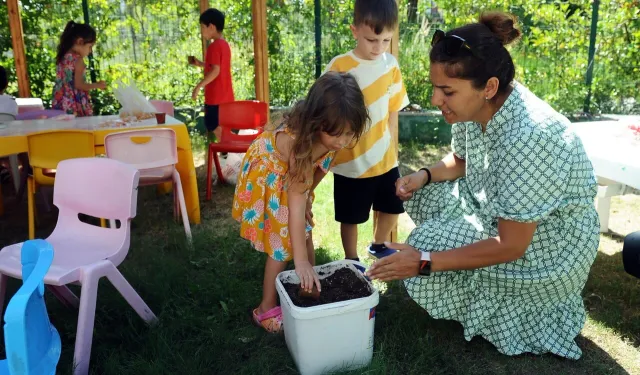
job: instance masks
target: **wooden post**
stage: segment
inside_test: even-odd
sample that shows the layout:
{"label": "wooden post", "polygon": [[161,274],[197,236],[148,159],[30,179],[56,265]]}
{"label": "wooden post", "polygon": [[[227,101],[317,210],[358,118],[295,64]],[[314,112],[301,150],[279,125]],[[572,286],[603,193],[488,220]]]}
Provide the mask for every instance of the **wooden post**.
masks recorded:
{"label": "wooden post", "polygon": [[[199,6],[200,14],[201,14],[208,9],[209,9],[209,1],[207,0],[199,0]],[[207,40],[203,37],[201,37],[202,41],[202,50],[203,56],[202,61],[205,61],[206,57],[206,52],[208,45],[209,41]]]}
{"label": "wooden post", "polygon": [[268,62],[268,55],[267,50],[268,46],[267,35],[267,11],[266,0],[252,0],[252,14],[253,28],[254,50],[255,78],[255,83],[256,99],[269,104],[269,85]]}
{"label": "wooden post", "polygon": [[318,79],[322,72],[321,37],[322,33],[321,20],[321,0],[314,0],[314,18],[315,40],[315,78]]}
{"label": "wooden post", "polygon": [[12,41],[13,55],[16,69],[16,73],[18,84],[19,97],[31,97],[28,75],[25,51],[22,25],[18,0],[7,0],[7,4],[11,37],[12,37]]}
{"label": "wooden post", "polygon": [[[394,32],[391,42],[390,46],[389,51],[396,59],[399,59],[399,23],[398,23]],[[392,230],[389,238],[387,239],[391,242],[396,242],[398,237],[397,232],[397,222]],[[378,212],[374,210],[374,218],[373,216],[374,224],[374,237],[375,235],[375,229],[377,224],[378,216]],[[393,136],[392,142],[396,145],[398,145],[398,131],[391,135]],[[398,147],[396,147],[396,152],[398,151]]]}
{"label": "wooden post", "polygon": [[[399,40],[400,36],[399,31],[399,20],[392,37],[391,46],[391,54],[399,61]],[[393,228],[390,235],[390,242],[397,242],[398,238],[398,227],[396,223]],[[398,136],[399,132],[399,123],[398,128],[396,132],[392,135],[393,139],[392,141],[396,146],[396,153],[398,153],[399,147],[398,148],[399,142]],[[396,0],[397,4],[399,2]]]}
{"label": "wooden post", "polygon": [[590,107],[592,84],[594,64],[596,44],[597,31],[598,15],[599,10],[600,0],[594,0],[592,3],[592,15],[590,35],[590,40],[588,52],[588,62],[586,76],[587,95],[584,102],[583,112],[590,113]]}
{"label": "wooden post", "polygon": [[391,41],[390,48],[389,52],[397,59],[399,58],[399,24],[397,24]]}

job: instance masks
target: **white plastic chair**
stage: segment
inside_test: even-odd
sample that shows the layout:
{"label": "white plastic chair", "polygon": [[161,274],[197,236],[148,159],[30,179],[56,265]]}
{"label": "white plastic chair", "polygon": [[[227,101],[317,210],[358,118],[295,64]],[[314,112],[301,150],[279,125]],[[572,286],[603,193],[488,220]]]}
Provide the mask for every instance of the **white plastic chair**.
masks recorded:
{"label": "white plastic chair", "polygon": [[[106,277],[145,322],[154,323],[157,318],[116,267],[126,258],[129,249],[131,219],[136,216],[137,190],[140,172],[131,166],[115,160],[104,158],[79,158],[61,161],[58,165],[54,188],[54,203],[59,209],[58,222],[52,234],[46,240],[56,249],[53,263],[44,278],[44,283],[53,287],[49,289],[65,304],[79,307],[74,357],[74,375],[84,375],[88,373],[91,351],[99,279]],[[0,301],[3,301],[8,276],[21,279],[21,243],[5,247],[0,252]],[[80,213],[96,217],[108,218],[120,221],[120,228],[104,228],[82,222],[79,218]],[[79,283],[81,287],[80,300],[65,286],[72,283]]]}
{"label": "white plastic chair", "polygon": [[13,114],[7,113],[0,113],[0,123],[13,121],[15,120],[15,116]]}
{"label": "white plastic chair", "polygon": [[178,161],[176,135],[172,129],[152,129],[114,133],[106,135],[104,144],[107,157],[121,161],[132,165],[140,171],[140,186],[158,184],[171,181],[173,185],[174,203],[174,217],[178,218],[181,216],[188,241],[191,242],[191,232],[180,176],[175,167]]}

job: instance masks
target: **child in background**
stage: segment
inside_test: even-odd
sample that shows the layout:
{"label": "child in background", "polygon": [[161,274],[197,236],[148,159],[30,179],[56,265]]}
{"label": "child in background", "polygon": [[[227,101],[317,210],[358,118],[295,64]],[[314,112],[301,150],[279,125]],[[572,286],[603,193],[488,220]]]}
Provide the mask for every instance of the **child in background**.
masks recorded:
{"label": "child in background", "polygon": [[231,216],[241,223],[240,236],[251,241],[256,250],[267,253],[263,283],[263,292],[261,304],[253,310],[254,322],[269,332],[280,332],[282,320],[281,308],[277,305],[276,277],[285,267],[289,260],[294,259],[296,273],[301,281],[301,289],[311,291],[314,285],[320,290],[319,278],[312,266],[315,262],[314,246],[311,236],[313,191],[329,169],[335,152],[343,148],[359,138],[368,120],[368,116],[363,96],[354,77],[346,73],[328,73],[318,79],[312,86],[305,100],[298,103],[277,128],[265,132],[256,139],[246,153],[236,187]]}
{"label": "child in background", "polygon": [[96,41],[96,32],[90,25],[69,21],[66,26],[60,38],[57,55],[56,79],[53,91],[52,108],[62,110],[69,114],[73,114],[78,117],[94,115],[89,91],[96,89],[106,89],[106,84],[103,80],[93,84],[86,81],[86,66],[83,59],[91,54]]}
{"label": "child in background", "polygon": [[327,67],[327,71],[349,72],[355,76],[364,94],[371,120],[359,141],[354,147],[338,152],[331,170],[334,174],[334,201],[336,221],[341,222],[341,236],[346,258],[358,260],[357,245],[357,225],[367,221],[371,208],[379,214],[374,229],[374,241],[368,248],[368,253],[378,258],[386,256],[396,252],[384,246],[397,222],[398,215],[404,212],[403,203],[395,194],[395,182],[400,176],[398,168],[396,139],[398,128],[398,112],[409,103],[397,60],[387,52],[398,21],[398,11],[396,0],[355,0],[354,19],[351,29],[356,42],[356,48],[333,59]]}
{"label": "child in background", "polygon": [[0,66],[0,113],[9,114],[15,117],[18,113],[18,109],[17,104],[15,100],[12,96],[5,94],[5,91],[8,86],[8,78],[7,73],[4,67]]}
{"label": "child in background", "polygon": [[223,31],[225,24],[225,17],[223,13],[212,7],[201,14],[200,21],[201,32],[204,39],[213,41],[207,49],[204,63],[189,55],[189,63],[194,66],[203,67],[205,76],[195,87],[192,94],[192,99],[196,100],[203,87],[205,91],[205,124],[209,136],[212,131],[219,141],[222,132],[219,126],[219,104],[230,102],[234,101],[231,72],[231,50],[229,45],[223,37]]}
{"label": "child in background", "polygon": [[[0,66],[0,114],[7,114],[11,115],[15,118],[17,116],[18,110],[17,104],[15,100],[12,96],[3,94],[8,86],[8,80],[7,73],[4,67]],[[11,174],[6,166],[0,164],[0,184],[8,183],[11,178]],[[4,158],[0,158],[0,161],[4,161]],[[1,121],[5,119],[0,119]]]}

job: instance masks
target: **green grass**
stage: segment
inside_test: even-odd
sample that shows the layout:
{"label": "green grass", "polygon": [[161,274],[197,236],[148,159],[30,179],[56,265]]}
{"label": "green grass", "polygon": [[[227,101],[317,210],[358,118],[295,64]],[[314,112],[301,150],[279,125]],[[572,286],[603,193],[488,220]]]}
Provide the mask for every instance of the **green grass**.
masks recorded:
{"label": "green grass", "polygon": [[[250,311],[260,300],[264,257],[237,236],[238,226],[229,216],[233,187],[215,186],[212,202],[202,202],[202,224],[193,227],[194,250],[185,247],[182,227],[172,221],[170,196],[157,197],[153,188],[141,189],[130,251],[120,270],[158,316],[160,324],[148,328],[107,281],[100,283],[90,368],[92,374],[294,374],[296,370],[282,336],[267,334],[251,324]],[[627,196],[613,199],[610,233],[602,236],[601,247],[584,293],[589,318],[578,342],[585,355],[576,362],[549,355],[525,355],[510,357],[499,354],[492,345],[479,337],[466,342],[459,323],[432,319],[406,295],[400,283],[378,284],[381,296],[377,314],[373,363],[369,367],[352,374],[611,374],[640,373],[640,281],[623,273],[620,257],[621,237],[631,231],[640,229],[640,196]],[[338,225],[333,219],[331,179],[330,175],[318,188],[314,212],[317,226],[313,233],[320,263],[343,257]],[[78,312],[63,307],[52,296],[46,295],[51,320],[62,336],[63,350],[58,373],[70,374]],[[26,201],[19,205],[6,198],[7,213],[0,220],[0,247],[26,237]],[[405,172],[427,164],[442,155],[448,149],[408,144],[401,148],[401,168]],[[40,215],[39,236],[47,236],[55,222],[55,213]],[[370,221],[359,230],[359,250],[371,239],[372,226]],[[399,239],[405,239],[412,224],[405,216],[400,219]],[[202,198],[204,194],[204,171],[200,166],[198,172]],[[13,282],[7,292],[10,297],[19,283]]]}

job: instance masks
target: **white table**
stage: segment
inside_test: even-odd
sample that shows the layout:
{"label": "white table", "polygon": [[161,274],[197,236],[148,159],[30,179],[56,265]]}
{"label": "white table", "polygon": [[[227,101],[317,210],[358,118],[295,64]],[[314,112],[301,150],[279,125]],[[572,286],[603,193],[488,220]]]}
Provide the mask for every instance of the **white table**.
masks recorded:
{"label": "white table", "polygon": [[[120,118],[117,116],[92,116],[75,118],[69,120],[49,119],[28,120],[7,122],[0,125],[0,156],[28,152],[27,135],[38,132],[71,129],[93,132],[96,154],[104,154],[104,138],[110,133],[157,127],[173,129],[176,134],[178,161],[176,168],[179,172],[190,222],[196,224],[200,224],[200,210],[196,174],[191,146],[191,142],[188,129],[184,123],[170,116],[166,116],[166,124],[158,125],[155,118],[129,123],[124,126],[114,123]],[[171,184],[167,184],[163,191],[171,188]]]}
{"label": "white table", "polygon": [[640,136],[636,135],[628,126],[633,125],[640,125],[640,117],[622,116],[615,121],[604,121],[573,123],[572,128],[581,139],[583,143],[588,156],[592,162],[599,185],[596,206],[600,218],[601,232],[608,232],[608,226],[611,197],[626,194],[638,194],[640,189]]}
{"label": "white table", "polygon": [[[71,129],[92,131],[120,129],[124,131],[134,128],[143,128],[157,125],[157,120],[153,118],[126,124],[126,126],[117,126],[115,122],[121,119],[117,115],[103,116],[74,117],[70,114],[68,119],[57,119],[53,118],[49,119],[17,120],[3,123],[4,126],[0,127],[0,137],[21,136],[46,131]],[[167,116],[166,121],[167,126],[181,125],[182,123],[174,118]],[[107,125],[108,121],[114,122]]]}

